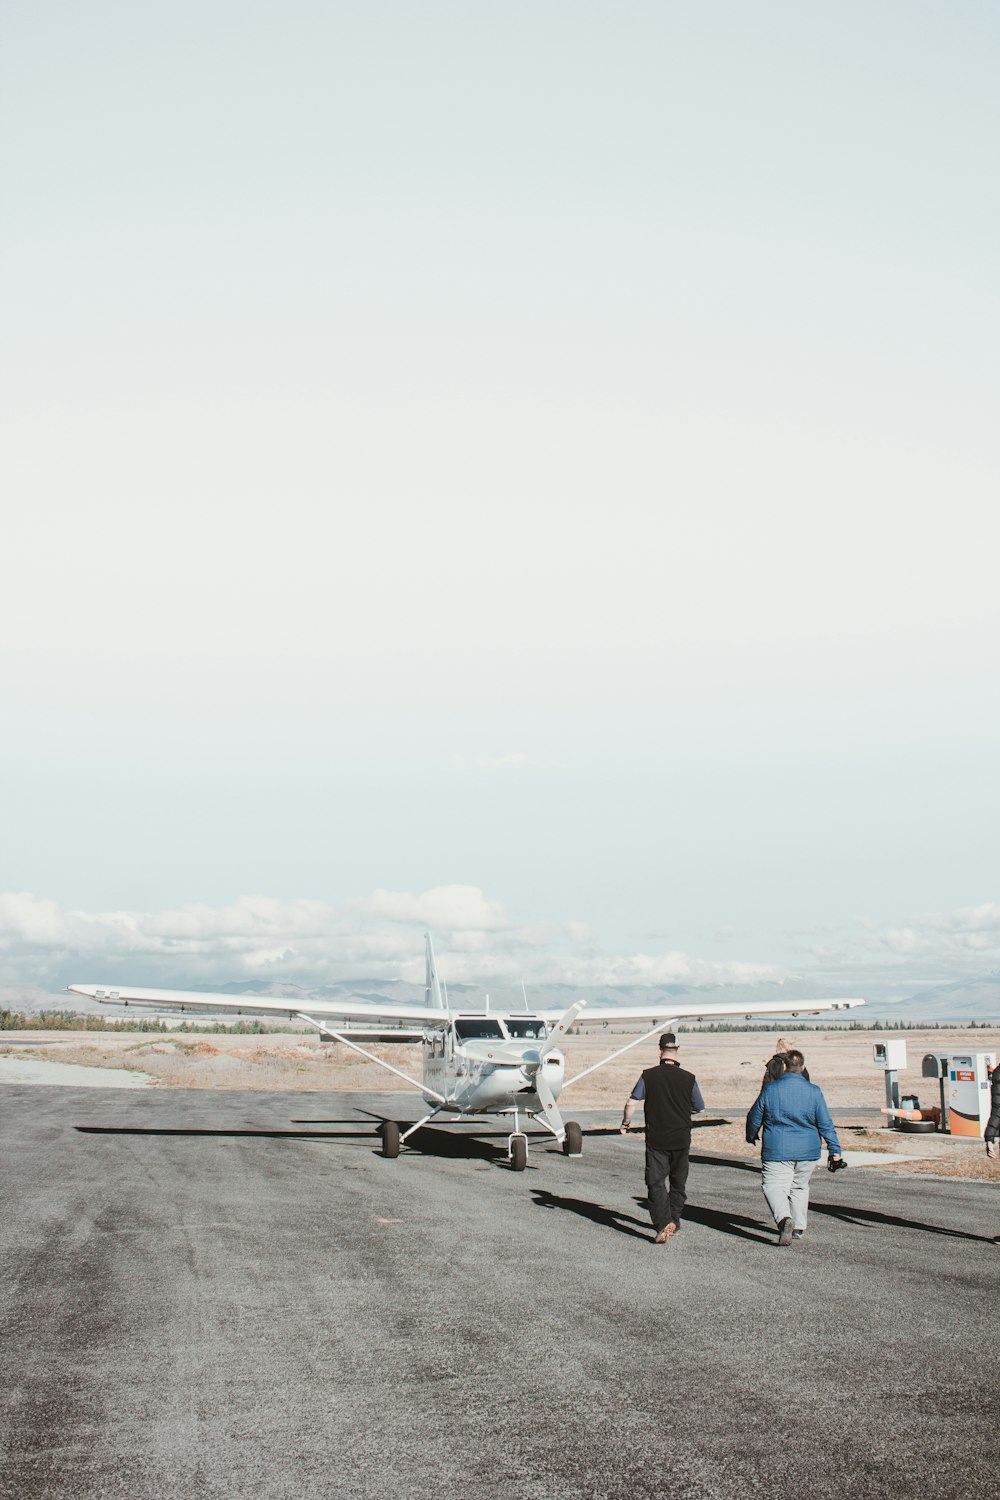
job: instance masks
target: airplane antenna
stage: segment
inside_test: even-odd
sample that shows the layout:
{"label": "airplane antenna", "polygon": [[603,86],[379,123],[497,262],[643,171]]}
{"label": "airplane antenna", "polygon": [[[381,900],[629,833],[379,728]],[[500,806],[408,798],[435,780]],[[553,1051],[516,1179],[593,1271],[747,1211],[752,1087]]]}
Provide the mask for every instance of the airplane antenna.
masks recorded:
{"label": "airplane antenna", "polygon": [[450,1010],[450,1005],[448,995],[447,980],[442,978],[442,982],[444,991],[445,1006],[446,1010]]}
{"label": "airplane antenna", "polygon": [[488,991],[486,994],[485,1007],[486,1011],[489,1012],[490,998]]}
{"label": "airplane antenna", "polygon": [[524,1007],[527,1012],[528,1008],[528,1004],[525,985],[522,977],[521,983],[522,991],[524,999]]}

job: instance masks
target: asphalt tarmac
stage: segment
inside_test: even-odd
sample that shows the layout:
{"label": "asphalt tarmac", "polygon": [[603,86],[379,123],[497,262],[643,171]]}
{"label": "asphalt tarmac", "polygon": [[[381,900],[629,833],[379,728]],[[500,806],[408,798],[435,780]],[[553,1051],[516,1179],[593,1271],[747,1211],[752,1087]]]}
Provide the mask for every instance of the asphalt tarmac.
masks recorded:
{"label": "asphalt tarmac", "polygon": [[712,1122],[697,1126],[684,1231],[667,1246],[654,1247],[642,1203],[643,1142],[597,1128],[577,1161],[543,1145],[520,1175],[507,1169],[501,1134],[429,1128],[397,1162],[377,1155],[373,1114],[408,1115],[403,1096],[92,1090],[9,1085],[0,1096],[3,1136],[0,1494],[20,1500],[193,1500],[347,1500],[610,1500],[663,1495],[675,1500],[735,1500],[750,1497],[967,1500],[1000,1495],[996,1440],[1000,1195],[993,1184],[896,1176],[876,1169],[816,1174],[808,1238],[778,1249],[753,1167],[712,1153]]}

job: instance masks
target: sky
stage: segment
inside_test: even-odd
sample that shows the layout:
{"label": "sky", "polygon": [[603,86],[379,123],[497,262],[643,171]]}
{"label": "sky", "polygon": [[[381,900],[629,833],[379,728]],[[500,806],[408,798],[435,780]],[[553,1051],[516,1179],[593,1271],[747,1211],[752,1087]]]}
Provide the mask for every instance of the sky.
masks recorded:
{"label": "sky", "polygon": [[420,976],[426,926],[452,979],[616,984],[818,977],[842,994],[868,982],[911,988],[1000,971],[997,432],[1000,14],[984,0],[715,3],[339,3],[335,0],[0,2],[0,150],[3,284],[0,599],[0,999],[110,977],[150,984]]}

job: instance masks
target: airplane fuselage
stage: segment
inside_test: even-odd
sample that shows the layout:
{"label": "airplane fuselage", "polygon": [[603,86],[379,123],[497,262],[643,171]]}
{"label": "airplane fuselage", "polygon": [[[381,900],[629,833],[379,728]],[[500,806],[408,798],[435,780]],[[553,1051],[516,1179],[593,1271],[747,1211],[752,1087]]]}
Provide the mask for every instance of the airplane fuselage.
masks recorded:
{"label": "airplane fuselage", "polygon": [[446,1098],[449,1108],[464,1114],[521,1112],[533,1115],[544,1110],[534,1083],[540,1068],[553,1100],[559,1096],[565,1078],[565,1062],[561,1051],[552,1050],[540,1058],[540,1046],[547,1034],[544,1022],[519,1014],[515,1017],[493,1016],[458,1016],[446,1032],[429,1033],[424,1045],[424,1099],[429,1105]]}
{"label": "airplane fuselage", "polygon": [[[523,1048],[521,1057],[510,1057],[512,1048],[508,1046],[503,1057],[467,1045],[456,1049],[450,1057],[425,1059],[424,1077],[426,1102],[433,1103],[438,1095],[445,1097],[450,1106],[463,1113],[476,1114],[517,1110],[532,1113],[542,1108],[534,1084],[534,1069],[526,1067],[525,1063],[537,1061],[537,1049]],[[561,1053],[550,1053],[541,1064],[547,1082],[554,1098],[558,1098],[564,1080],[565,1064]]]}

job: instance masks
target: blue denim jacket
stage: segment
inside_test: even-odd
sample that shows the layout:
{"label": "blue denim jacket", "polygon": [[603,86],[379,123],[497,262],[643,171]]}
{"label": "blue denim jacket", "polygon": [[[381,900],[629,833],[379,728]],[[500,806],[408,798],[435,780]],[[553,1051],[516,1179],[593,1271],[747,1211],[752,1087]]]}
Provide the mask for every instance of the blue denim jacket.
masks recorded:
{"label": "blue denim jacket", "polygon": [[797,1073],[787,1072],[763,1088],[746,1118],[746,1140],[754,1144],[763,1125],[762,1161],[797,1161],[818,1160],[821,1154],[821,1136],[833,1156],[841,1153],[840,1144],[821,1089]]}

